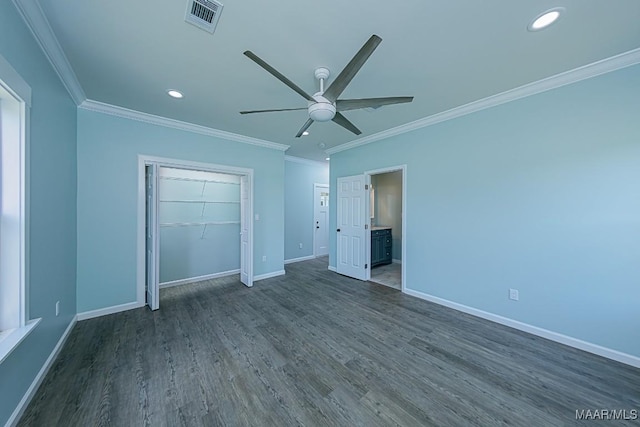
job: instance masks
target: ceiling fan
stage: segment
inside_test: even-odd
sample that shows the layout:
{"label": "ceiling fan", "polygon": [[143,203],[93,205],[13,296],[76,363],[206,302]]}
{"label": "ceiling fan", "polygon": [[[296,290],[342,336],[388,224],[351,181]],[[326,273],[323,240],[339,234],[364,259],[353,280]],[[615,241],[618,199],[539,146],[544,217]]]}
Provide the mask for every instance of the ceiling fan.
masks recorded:
{"label": "ceiling fan", "polygon": [[311,96],[251,51],[245,51],[244,54],[286,85],[305,98],[308,102],[308,107],[294,108],[241,111],[240,114],[246,114],[283,111],[308,110],[309,118],[295,136],[300,137],[311,125],[314,121],[323,122],[331,120],[358,136],[362,132],[344,116],[340,111],[368,108],[376,108],[386,105],[412,102],[413,97],[395,97],[348,99],[337,99],[342,93],[382,40],[378,35],[372,35],[325,91],[324,86],[325,80],[330,76],[330,71],[326,68],[322,67],[315,70],[315,77],[320,81],[320,91]]}

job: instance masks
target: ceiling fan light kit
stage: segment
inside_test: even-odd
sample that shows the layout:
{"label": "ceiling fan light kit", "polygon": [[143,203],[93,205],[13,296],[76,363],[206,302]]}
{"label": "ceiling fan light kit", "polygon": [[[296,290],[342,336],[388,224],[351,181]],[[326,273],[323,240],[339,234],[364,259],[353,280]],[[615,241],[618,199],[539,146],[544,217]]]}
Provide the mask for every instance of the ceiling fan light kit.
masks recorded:
{"label": "ceiling fan light kit", "polygon": [[[342,100],[338,98],[357,73],[380,43],[382,39],[376,35],[372,35],[325,91],[324,85],[330,74],[329,69],[324,67],[317,68],[314,73],[315,78],[319,81],[320,90],[312,96],[306,92],[251,51],[245,51],[244,54],[264,69],[308,101],[307,110],[309,118],[298,132],[296,137],[302,136],[314,121],[321,122],[332,121],[355,134],[360,135],[361,131],[343,115],[339,111],[370,108],[379,108],[380,106],[412,102],[413,97],[397,97],[369,98]],[[302,110],[306,108],[288,108],[284,109],[276,109],[241,111],[242,114]]]}

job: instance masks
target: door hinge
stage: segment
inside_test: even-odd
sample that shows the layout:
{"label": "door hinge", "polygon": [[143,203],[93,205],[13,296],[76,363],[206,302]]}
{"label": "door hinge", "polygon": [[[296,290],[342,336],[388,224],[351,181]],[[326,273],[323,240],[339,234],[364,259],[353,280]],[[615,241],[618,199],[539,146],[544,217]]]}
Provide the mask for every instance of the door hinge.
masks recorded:
{"label": "door hinge", "polygon": [[365,269],[368,269],[368,264],[365,264]]}
{"label": "door hinge", "polygon": [[369,185],[367,184],[365,184],[365,190],[369,190]]}
{"label": "door hinge", "polygon": [[365,229],[366,231],[369,227],[369,225],[367,224],[365,224]]}

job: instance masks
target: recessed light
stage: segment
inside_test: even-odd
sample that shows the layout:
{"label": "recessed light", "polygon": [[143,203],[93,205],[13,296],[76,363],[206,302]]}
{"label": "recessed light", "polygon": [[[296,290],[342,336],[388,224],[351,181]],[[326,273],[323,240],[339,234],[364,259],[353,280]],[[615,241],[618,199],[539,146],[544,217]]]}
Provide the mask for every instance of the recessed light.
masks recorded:
{"label": "recessed light", "polygon": [[307,131],[305,131],[301,134],[304,136],[308,136],[309,134],[309,132]]}
{"label": "recessed light", "polygon": [[564,12],[565,8],[557,7],[559,8],[550,9],[539,15],[529,24],[528,29],[530,31],[538,31],[548,27],[559,19],[560,15]]}
{"label": "recessed light", "polygon": [[183,98],[183,94],[179,91],[171,89],[172,90],[167,90],[167,94],[172,97],[178,99]]}
{"label": "recessed light", "polygon": [[325,160],[328,161],[331,159],[328,157],[326,157]]}

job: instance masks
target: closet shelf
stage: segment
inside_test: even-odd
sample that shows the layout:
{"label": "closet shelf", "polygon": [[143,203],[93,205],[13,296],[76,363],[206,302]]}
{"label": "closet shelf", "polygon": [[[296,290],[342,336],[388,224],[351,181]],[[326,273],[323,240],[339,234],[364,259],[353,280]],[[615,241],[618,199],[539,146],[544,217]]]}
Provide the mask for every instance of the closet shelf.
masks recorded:
{"label": "closet shelf", "polygon": [[171,177],[162,177],[161,175],[160,179],[166,180],[183,181],[195,182],[208,183],[216,183],[223,184],[236,185],[240,186],[240,183],[237,183],[217,180],[213,180],[199,179],[193,178]]}
{"label": "closet shelf", "polygon": [[240,221],[210,221],[206,222],[187,222],[165,223],[160,223],[160,227],[183,227],[188,226],[217,225],[240,224]]}
{"label": "closet shelf", "polygon": [[220,201],[198,200],[185,200],[183,199],[179,200],[175,199],[177,200],[160,200],[161,204],[162,202],[169,203],[201,203],[210,204],[208,203],[215,204],[240,204],[240,201]]}

